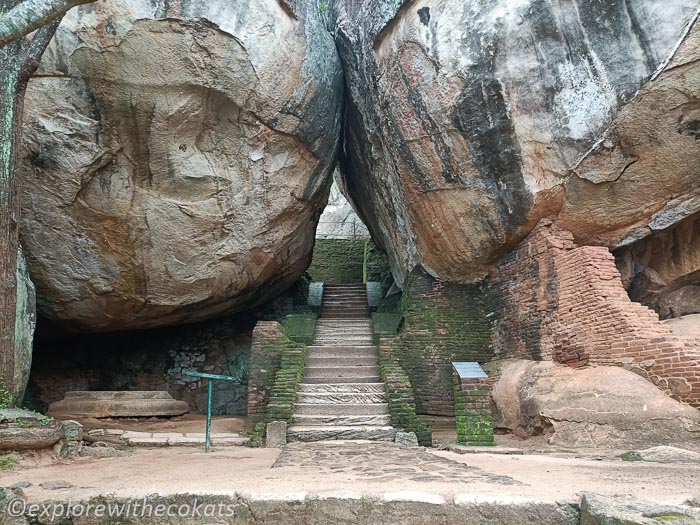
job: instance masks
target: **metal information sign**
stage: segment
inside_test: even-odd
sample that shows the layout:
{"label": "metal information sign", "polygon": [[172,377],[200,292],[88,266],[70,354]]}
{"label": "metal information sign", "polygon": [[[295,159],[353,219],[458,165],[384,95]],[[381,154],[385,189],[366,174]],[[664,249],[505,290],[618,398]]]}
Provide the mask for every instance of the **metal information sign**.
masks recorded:
{"label": "metal information sign", "polygon": [[483,369],[478,362],[452,362],[452,366],[460,378],[471,378],[488,377]]}

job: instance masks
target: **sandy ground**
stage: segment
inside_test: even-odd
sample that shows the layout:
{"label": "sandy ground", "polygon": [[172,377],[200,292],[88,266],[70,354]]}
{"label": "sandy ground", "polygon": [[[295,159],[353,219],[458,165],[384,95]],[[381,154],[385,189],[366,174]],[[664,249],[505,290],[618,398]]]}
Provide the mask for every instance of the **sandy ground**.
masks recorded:
{"label": "sandy ground", "polygon": [[[311,468],[302,464],[272,468],[281,450],[234,447],[207,454],[197,449],[172,449],[135,450],[131,457],[102,459],[82,459],[0,474],[0,487],[25,481],[33,484],[23,492],[30,501],[68,498],[79,500],[106,493],[126,497],[141,497],[148,494],[228,494],[241,493],[259,498],[282,497],[301,493],[322,495],[332,493],[380,496],[385,493],[408,491],[451,496],[465,494],[502,499],[531,498],[543,501],[574,501],[581,492],[592,492],[605,495],[632,495],[651,502],[679,504],[691,497],[700,495],[700,465],[643,463],[534,455],[503,455],[487,453],[460,455],[452,452],[428,450],[428,454],[447,459],[445,468],[452,473],[464,471],[464,479],[434,482],[404,480],[393,464],[386,477],[372,479],[362,467],[342,468],[349,465],[342,452],[335,458],[325,458],[323,468]],[[424,449],[402,449],[396,454],[410,466],[413,455],[425,454]],[[49,481],[61,481],[73,484],[72,488],[48,491],[39,485]],[[382,468],[382,457],[371,460],[373,470]],[[502,481],[503,477],[511,478],[514,482]]]}

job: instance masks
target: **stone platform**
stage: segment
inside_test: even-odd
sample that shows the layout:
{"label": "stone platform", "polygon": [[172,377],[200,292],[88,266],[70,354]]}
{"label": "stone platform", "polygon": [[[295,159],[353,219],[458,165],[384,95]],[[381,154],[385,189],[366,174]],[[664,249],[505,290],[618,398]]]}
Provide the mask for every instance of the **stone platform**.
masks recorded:
{"label": "stone platform", "polygon": [[[388,442],[330,441],[311,443],[291,443],[281,450],[228,447],[209,454],[194,448],[133,449],[131,456],[106,459],[83,459],[65,464],[53,464],[3,474],[2,485],[25,487],[12,495],[5,492],[5,498],[18,497],[30,504],[80,504],[131,504],[135,514],[112,521],[130,524],[198,524],[202,523],[302,525],[340,524],[465,525],[509,524],[566,525],[617,523],[655,525],[669,522],[686,525],[699,518],[698,508],[685,503],[700,496],[700,465],[683,463],[663,464],[642,461],[631,463],[596,453],[595,458],[560,456],[551,452],[545,455],[461,454],[418,447],[406,448]],[[211,510],[232,508],[234,514],[191,517],[143,515],[144,503],[155,512],[156,506],[211,505]],[[104,518],[83,518],[60,522],[88,525],[111,522]],[[0,501],[0,524],[7,505]],[[41,524],[59,521],[39,520]],[[11,521],[23,525],[27,521]]]}
{"label": "stone platform", "polygon": [[49,416],[60,418],[75,417],[97,418],[138,417],[155,417],[178,416],[188,413],[189,407],[186,402],[175,400],[168,392],[162,391],[72,391],[66,393],[63,400],[51,404],[48,411]]}
{"label": "stone platform", "polygon": [[[125,431],[117,429],[102,429],[88,431],[89,435],[96,438],[104,437],[111,440],[116,439],[131,447],[201,447],[205,447],[205,433],[201,432],[151,432]],[[237,433],[215,432],[211,434],[212,447],[243,446],[249,442],[249,438],[244,437]]]}

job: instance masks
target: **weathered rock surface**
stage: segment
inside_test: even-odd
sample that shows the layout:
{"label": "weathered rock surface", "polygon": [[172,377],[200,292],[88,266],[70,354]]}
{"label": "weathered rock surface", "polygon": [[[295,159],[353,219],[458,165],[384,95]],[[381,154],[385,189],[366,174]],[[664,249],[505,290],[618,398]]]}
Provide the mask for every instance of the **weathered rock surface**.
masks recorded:
{"label": "weathered rock surface", "polygon": [[484,276],[490,263],[525,236],[541,217],[553,215],[581,242],[616,247],[670,226],[700,209],[699,181],[698,100],[700,96],[700,26],[696,23],[697,1],[613,0],[593,6],[590,2],[551,3],[542,0],[446,1],[359,0],[346,3],[338,22],[339,48],[346,72],[349,98],[341,160],[347,191],[375,239],[387,249],[395,276],[401,281],[416,264],[447,280],[468,281]]}
{"label": "weathered rock surface", "polygon": [[[616,261],[631,299],[654,308],[662,318],[675,318],[686,315],[700,313],[700,214],[696,214],[667,229],[615,251]],[[698,175],[698,186],[700,186],[700,175]]]}
{"label": "weathered rock surface", "polygon": [[16,276],[18,285],[17,290],[16,318],[15,323],[15,343],[13,395],[13,405],[21,404],[29,377],[32,362],[33,338],[36,325],[36,300],[35,289],[27,270],[26,261],[21,250],[18,254]]}
{"label": "weathered rock surface", "polygon": [[31,411],[16,409],[0,410],[0,451],[16,451],[48,448],[60,440],[63,435],[63,429],[60,423],[46,418],[42,415]]}
{"label": "weathered rock surface", "polygon": [[670,327],[672,331],[675,335],[679,335],[687,337],[700,338],[700,314],[690,314],[692,315],[683,316],[678,318],[674,318],[663,321],[663,324]]}
{"label": "weathered rock surface", "polygon": [[694,525],[700,522],[700,512],[692,507],[682,506],[662,505],[641,501],[629,496],[609,497],[590,494],[583,494],[581,501],[581,508],[580,525],[657,525],[661,523],[673,523],[679,525]]}
{"label": "weathered rock surface", "polygon": [[227,311],[235,311],[272,298],[298,279],[308,264],[316,224],[329,190],[339,134],[342,72],[333,41],[325,26],[325,14],[313,4],[267,0],[261,2],[118,0],[73,9],[62,24],[27,92],[22,170],[25,187],[22,233],[31,272],[39,290],[41,313],[73,329],[104,331],[163,325],[206,318]]}
{"label": "weathered rock surface", "polygon": [[327,205],[320,218],[316,234],[317,238],[338,238],[342,239],[362,237],[368,237],[369,233],[366,226],[362,222],[355,212],[351,205],[343,194],[338,184],[334,180]]}
{"label": "weathered rock surface", "polygon": [[637,451],[630,451],[620,456],[622,459],[630,461],[643,461],[663,463],[700,463],[700,453],[675,447],[665,446],[659,446]]}
{"label": "weathered rock surface", "polygon": [[576,369],[553,363],[518,360],[505,360],[501,369],[502,375],[492,391],[498,413],[497,426],[508,428],[521,437],[546,434],[549,444],[566,447],[623,448],[645,448],[660,445],[669,445],[692,449],[700,448],[700,411],[672,399],[641,377],[629,371],[615,367],[599,367]]}

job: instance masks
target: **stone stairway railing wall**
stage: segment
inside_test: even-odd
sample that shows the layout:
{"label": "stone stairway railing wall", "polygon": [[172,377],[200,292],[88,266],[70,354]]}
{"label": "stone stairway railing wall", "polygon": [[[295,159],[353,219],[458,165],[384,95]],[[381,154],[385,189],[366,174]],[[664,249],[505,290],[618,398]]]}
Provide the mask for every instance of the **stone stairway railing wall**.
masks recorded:
{"label": "stone stairway railing wall", "polygon": [[700,407],[700,340],[673,335],[668,327],[662,324],[654,311],[629,299],[611,253],[606,247],[576,246],[571,234],[558,228],[549,219],[541,222],[532,234],[498,264],[492,276],[492,281],[498,289],[500,314],[494,325],[494,350],[497,358],[527,357],[539,360],[551,360],[577,367],[592,365],[615,365],[629,369],[648,379],[672,397]]}
{"label": "stone stairway railing wall", "polygon": [[314,339],[316,320],[315,314],[294,314],[287,317],[282,325],[275,321],[261,321],[256,324],[253,334],[248,391],[248,417],[250,425],[267,420],[276,420],[291,421],[298,386],[302,378],[308,352],[307,347]]}
{"label": "stone stairway railing wall", "polygon": [[401,366],[396,355],[396,350],[401,343],[399,337],[380,337],[378,342],[379,354],[379,364],[380,376],[385,386],[392,426],[397,429],[415,433],[420,444],[424,446],[432,446],[432,436],[430,431],[418,418],[416,412],[416,406],[413,388],[407,375]]}

